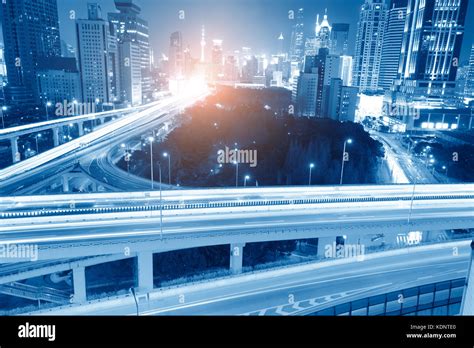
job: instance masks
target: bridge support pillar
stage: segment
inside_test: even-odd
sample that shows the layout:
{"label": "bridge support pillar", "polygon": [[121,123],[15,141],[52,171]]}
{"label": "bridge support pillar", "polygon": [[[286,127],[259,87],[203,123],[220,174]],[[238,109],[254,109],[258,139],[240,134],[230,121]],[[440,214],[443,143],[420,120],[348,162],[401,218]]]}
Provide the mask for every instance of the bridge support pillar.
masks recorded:
{"label": "bridge support pillar", "polygon": [[78,125],[78,134],[79,136],[83,136],[84,134],[84,129],[83,122],[80,122],[76,125]]}
{"label": "bridge support pillar", "polygon": [[77,267],[73,268],[73,279],[74,299],[74,303],[82,303],[87,301],[86,281],[85,274],[85,267]]}
{"label": "bridge support pillar", "polygon": [[53,141],[54,147],[60,146],[59,145],[59,127],[55,127],[52,129],[53,135]]}
{"label": "bridge support pillar", "polygon": [[245,243],[235,243],[230,245],[230,269],[233,274],[237,274],[242,273],[243,257],[243,249],[245,245]]}
{"label": "bridge support pillar", "polygon": [[62,182],[63,192],[65,193],[69,192],[70,189],[69,184],[69,177],[66,175],[62,175],[62,180],[61,178]]}
{"label": "bridge support pillar", "polygon": [[139,252],[137,256],[137,262],[138,286],[139,290],[147,292],[152,291],[154,286],[153,281],[153,252]]}
{"label": "bridge support pillar", "polygon": [[464,290],[461,306],[460,315],[470,315],[470,316],[474,315],[474,269],[473,265],[474,259],[474,239],[471,243],[471,257],[468,272],[466,279],[466,284]]}
{"label": "bridge support pillar", "polygon": [[13,163],[16,163],[20,161],[21,159],[20,154],[18,150],[18,137],[14,137],[10,139]]}

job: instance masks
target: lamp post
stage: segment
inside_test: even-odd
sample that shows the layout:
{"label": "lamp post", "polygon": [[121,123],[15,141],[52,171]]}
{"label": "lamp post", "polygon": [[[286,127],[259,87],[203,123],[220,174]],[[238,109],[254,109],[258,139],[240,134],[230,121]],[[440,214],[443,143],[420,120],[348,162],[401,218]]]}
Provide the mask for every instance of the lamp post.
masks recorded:
{"label": "lamp post", "polygon": [[347,144],[351,144],[352,143],[352,139],[348,139],[344,141],[344,145],[343,149],[342,158],[341,172],[340,177],[340,184],[341,186],[343,181],[344,167],[345,162],[346,146]]}
{"label": "lamp post", "polygon": [[159,179],[160,197],[160,239],[164,238],[163,237],[163,230],[162,226],[163,218],[163,211],[162,192],[162,179],[161,162],[158,162],[159,175]]}
{"label": "lamp post", "polygon": [[247,175],[244,177],[244,187],[246,187],[247,181],[248,179],[249,181],[250,177],[251,176]]}
{"label": "lamp post", "polygon": [[151,181],[151,190],[154,190],[154,180],[153,163],[153,146],[154,137],[150,136],[148,139],[150,146],[150,163]]}
{"label": "lamp post", "polygon": [[48,100],[45,104],[45,108],[47,121],[49,121],[49,107],[53,104],[49,101]]}
{"label": "lamp post", "polygon": [[4,113],[7,109],[7,107],[6,106],[2,106],[0,114],[2,119],[2,126],[3,130],[5,128],[4,117]]}
{"label": "lamp post", "polygon": [[168,171],[169,185],[171,185],[171,156],[168,152],[164,152],[163,155],[163,156],[168,158]]}
{"label": "lamp post", "polygon": [[238,187],[238,177],[239,163],[236,161],[234,161],[234,165],[236,165],[236,171],[235,182],[235,186]]}
{"label": "lamp post", "polygon": [[308,184],[309,186],[311,185],[312,171],[313,167],[314,169],[314,163],[310,163],[309,168],[309,177]]}

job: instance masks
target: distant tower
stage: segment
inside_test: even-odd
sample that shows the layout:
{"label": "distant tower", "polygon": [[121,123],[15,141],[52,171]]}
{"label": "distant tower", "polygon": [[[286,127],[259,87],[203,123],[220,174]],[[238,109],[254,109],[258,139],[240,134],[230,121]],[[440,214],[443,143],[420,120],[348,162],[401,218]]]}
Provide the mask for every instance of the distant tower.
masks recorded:
{"label": "distant tower", "polygon": [[283,33],[280,33],[279,37],[278,38],[278,55],[283,55],[284,53],[284,38]]}
{"label": "distant tower", "polygon": [[319,42],[318,49],[321,48],[329,48],[330,46],[330,37],[332,28],[328,22],[327,9],[325,9],[325,13],[323,19],[321,23],[319,23],[319,13],[317,16],[316,28],[315,33],[317,38]]}
{"label": "distant tower", "polygon": [[205,28],[206,27],[202,26],[201,33],[201,43],[200,41],[201,49],[201,55],[200,62],[203,63],[205,62],[205,48],[206,44],[205,35]]}

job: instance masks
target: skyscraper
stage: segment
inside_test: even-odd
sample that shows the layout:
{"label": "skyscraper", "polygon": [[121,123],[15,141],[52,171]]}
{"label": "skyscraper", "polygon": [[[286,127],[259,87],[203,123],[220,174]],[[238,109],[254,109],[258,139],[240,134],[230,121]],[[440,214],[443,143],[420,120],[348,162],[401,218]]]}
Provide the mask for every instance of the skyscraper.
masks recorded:
{"label": "skyscraper", "polygon": [[456,74],[464,31],[464,23],[468,0],[409,0],[404,30],[398,74],[399,80],[395,89],[398,93],[398,100],[409,103],[420,98],[432,105],[436,103],[444,104],[454,94]]}
{"label": "skyscraper", "polygon": [[184,66],[183,45],[181,32],[177,31],[172,33],[170,37],[169,60],[169,76],[172,80],[183,76],[184,70]]}
{"label": "skyscraper", "polygon": [[327,13],[327,9],[321,23],[319,20],[319,14],[317,14],[314,35],[307,38],[305,44],[305,49],[304,53],[306,56],[317,55],[320,48],[329,48],[331,44],[331,32],[332,28],[329,23]]}
{"label": "skyscraper", "polygon": [[407,13],[407,6],[408,0],[391,0],[390,3],[387,15],[386,29],[385,29],[380,67],[379,86],[386,90],[390,89],[394,80],[397,78],[400,55]]}
{"label": "skyscraper", "polygon": [[386,6],[383,0],[365,0],[360,12],[356,38],[355,57],[354,55],[353,85],[359,87],[361,92],[378,92],[380,66],[384,33],[386,22]]}
{"label": "skyscraper", "polygon": [[14,104],[38,104],[43,103],[38,92],[37,73],[37,63],[40,58],[61,57],[61,47],[57,6],[57,0],[15,0],[13,1],[2,1],[2,27],[5,50],[4,54],[8,77],[8,85],[5,90],[7,101]]}
{"label": "skyscraper", "polygon": [[215,80],[219,79],[223,77],[224,58],[223,55],[222,40],[218,39],[214,39],[213,42],[211,57],[212,69],[212,79]]}
{"label": "skyscraper", "polygon": [[76,20],[77,39],[78,48],[79,68],[81,75],[81,85],[83,102],[92,103],[112,103],[117,100],[118,94],[116,87],[118,83],[119,74],[118,69],[118,49],[116,44],[117,39],[115,34],[116,30],[114,25],[102,19],[100,6],[95,3],[88,3],[88,19],[80,19]]}
{"label": "skyscraper", "polygon": [[[140,53],[133,59],[137,59],[141,70],[141,87],[143,98],[151,97],[153,91],[151,71],[151,54],[149,40],[149,31],[148,22],[140,17],[141,8],[131,0],[115,0],[115,5],[119,13],[108,13],[108,20],[114,24],[117,30],[117,37],[120,42],[125,42],[127,52],[130,45],[136,46]],[[135,65],[135,61],[131,61],[131,65]]]}
{"label": "skyscraper", "polygon": [[304,12],[303,8],[300,8],[297,13],[295,20],[295,24],[293,26],[291,39],[290,56],[290,61],[295,62],[302,63],[304,56],[304,46],[305,42],[304,33],[304,21],[303,23],[304,16]]}
{"label": "skyscraper", "polygon": [[350,25],[346,23],[334,23],[332,27],[331,34],[330,43],[331,41],[330,52],[331,54],[340,55],[348,55],[348,47],[349,29]]}
{"label": "skyscraper", "polygon": [[464,93],[464,96],[468,98],[474,98],[474,43],[471,47],[471,49],[468,68],[466,82]]}

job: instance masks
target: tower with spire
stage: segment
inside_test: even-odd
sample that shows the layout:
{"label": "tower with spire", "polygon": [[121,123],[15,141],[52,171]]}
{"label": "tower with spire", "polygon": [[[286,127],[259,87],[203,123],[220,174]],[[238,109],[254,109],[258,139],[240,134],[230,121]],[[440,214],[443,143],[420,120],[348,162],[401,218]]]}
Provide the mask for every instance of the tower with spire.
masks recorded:
{"label": "tower with spire", "polygon": [[319,13],[317,16],[316,22],[315,35],[316,37],[319,42],[319,48],[329,48],[330,46],[330,37],[332,28],[329,23],[327,13],[327,9],[326,7],[322,22],[320,24],[319,21]]}
{"label": "tower with spire", "polygon": [[206,44],[205,35],[205,29],[204,24],[201,29],[201,42],[200,40],[201,51],[200,62],[203,63],[205,62],[205,48]]}

